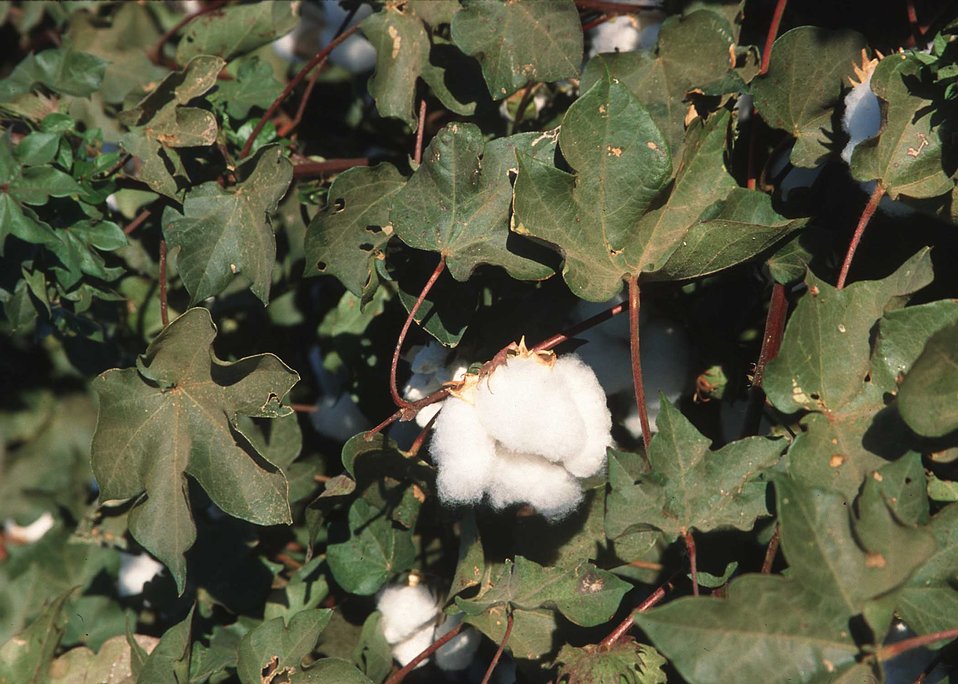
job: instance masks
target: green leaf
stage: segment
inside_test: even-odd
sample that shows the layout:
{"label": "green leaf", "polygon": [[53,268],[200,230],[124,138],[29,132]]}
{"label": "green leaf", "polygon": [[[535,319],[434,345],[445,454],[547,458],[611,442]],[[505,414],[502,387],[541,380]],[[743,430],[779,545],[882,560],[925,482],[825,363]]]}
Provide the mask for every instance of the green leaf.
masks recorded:
{"label": "green leaf", "polygon": [[38,618],[20,634],[0,646],[0,681],[4,684],[40,684],[47,681],[47,671],[62,637],[66,620],[64,609],[66,603],[73,593],[72,588],[49,601]]}
{"label": "green leaf", "polygon": [[570,684],[579,684],[587,682],[594,684],[666,684],[667,678],[661,668],[667,661],[653,648],[645,644],[640,644],[630,639],[621,643],[617,643],[608,649],[590,645],[580,648],[564,645],[558,655],[557,661],[560,665],[558,681]]}
{"label": "green leaf", "polygon": [[435,136],[425,152],[423,164],[397,194],[390,218],[396,235],[410,247],[438,252],[445,256],[449,272],[458,280],[466,281],[479,264],[501,265],[514,279],[541,280],[552,274],[552,268],[526,255],[535,256],[535,251],[519,237],[509,233],[509,210],[512,197],[509,170],[515,168],[516,153],[520,150],[526,155],[551,159],[555,143],[550,137],[534,134],[522,134],[484,144],[481,130],[474,125],[453,123],[446,127]]}
{"label": "green leaf", "polygon": [[367,676],[375,682],[383,682],[393,668],[393,657],[391,648],[385,638],[381,624],[382,614],[377,611],[372,611],[363,624],[361,635],[352,654],[353,663]]}
{"label": "green leaf", "polygon": [[954,617],[958,608],[958,593],[954,585],[955,569],[958,565],[958,506],[952,504],[940,511],[931,521],[930,529],[938,545],[937,551],[918,568],[905,585],[896,594],[896,610],[909,627],[918,634],[928,634],[954,627]]}
{"label": "green leaf", "polygon": [[573,0],[553,0],[549,2],[502,2],[498,0],[466,0],[461,10],[454,15],[451,26],[453,42],[465,53],[474,56],[480,63],[490,95],[496,100],[504,99],[529,82],[540,81],[548,82],[577,76],[582,58],[583,37],[578,13]]}
{"label": "green leaf", "polygon": [[417,126],[417,118],[414,108],[416,80],[429,59],[429,38],[421,20],[413,14],[401,11],[397,5],[387,4],[383,10],[367,17],[361,24],[362,31],[376,49],[376,68],[368,83],[369,92],[375,101],[380,116],[400,118],[415,130]]}
{"label": "green leaf", "polygon": [[[750,530],[757,518],[767,514],[765,502],[766,483],[756,477],[778,461],[784,445],[781,441],[758,437],[749,437],[729,444],[715,452],[709,450],[709,441],[663,396],[657,422],[658,432],[653,437],[649,451],[651,473],[641,475],[640,481],[633,484],[632,477],[625,474],[618,457],[613,451],[610,463],[610,480],[613,489],[607,500],[606,530],[611,539],[637,529],[658,528],[673,539],[695,529],[705,532],[722,527]],[[616,481],[612,480],[612,468],[616,468]]]}
{"label": "green leaf", "polygon": [[100,86],[107,63],[96,56],[67,47],[62,47],[31,54],[18,64],[11,74],[0,82],[0,105],[9,103],[19,96],[27,94],[39,86],[61,94],[85,97],[95,92]]}
{"label": "green leaf", "polygon": [[827,681],[829,674],[854,665],[858,654],[858,648],[849,631],[847,615],[830,602],[803,588],[795,581],[776,576],[747,575],[731,582],[725,599],[709,597],[684,597],[635,616],[636,623],[690,684],[736,681],[751,681],[771,684],[793,682]]}
{"label": "green leaf", "polygon": [[186,177],[185,171],[174,148],[212,145],[216,139],[218,129],[216,120],[212,113],[203,109],[186,105],[216,85],[218,76],[226,62],[219,57],[200,55],[191,60],[184,69],[170,74],[132,109],[121,112],[120,121],[133,129],[120,138],[121,145],[129,152],[143,161],[139,176],[152,190],[172,198],[177,198],[178,186],[174,176]]}
{"label": "green leaf", "polygon": [[903,382],[898,397],[898,407],[905,422],[917,433],[929,437],[942,437],[958,429],[958,409],[955,402],[958,395],[958,323],[951,323],[931,336]]}
{"label": "green leaf", "polygon": [[93,467],[103,500],[137,498],[130,515],[130,529],[139,542],[168,566],[181,593],[185,583],[185,554],[196,538],[188,499],[186,475],[193,477],[224,512],[263,526],[290,522],[286,479],[282,472],[258,453],[238,428],[236,416],[277,417],[289,412],[278,405],[298,379],[298,375],[270,353],[246,358],[227,364],[214,357],[210,347],[217,332],[206,309],[191,309],[170,324],[150,345],[134,369],[110,369],[93,382],[100,399],[100,413],[92,448]]}
{"label": "green leaf", "polygon": [[785,130],[796,139],[791,152],[791,164],[802,167],[813,167],[825,160],[837,135],[831,128],[835,109],[842,99],[842,94],[866,45],[865,38],[857,32],[846,30],[831,30],[810,26],[800,26],[785,33],[775,40],[768,72],[757,77],[751,85],[755,108],[770,126]]}
{"label": "green leaf", "polygon": [[686,16],[670,16],[662,24],[655,54],[642,51],[598,55],[590,60],[582,76],[581,88],[585,90],[604,78],[606,72],[626,86],[646,109],[667,141],[673,157],[680,158],[685,132],[685,121],[689,106],[683,101],[693,88],[703,88],[726,77],[730,72],[729,50],[734,43],[734,36],[728,22],[718,14],[709,10],[690,11]]}
{"label": "green leaf", "polygon": [[228,61],[268,43],[292,30],[300,20],[293,10],[293,4],[289,2],[270,2],[227,6],[213,13],[207,13],[190,22],[177,46],[176,61],[183,65],[198,55],[217,55]]}
{"label": "green leaf", "polygon": [[919,566],[934,553],[936,545],[932,535],[925,529],[904,525],[896,519],[881,496],[863,496],[859,501],[858,515],[853,517],[847,501],[839,494],[819,489],[802,487],[784,476],[775,480],[783,552],[789,564],[791,578],[800,583],[810,592],[817,594],[850,617],[862,613],[868,601],[899,588]]}
{"label": "green leaf", "polygon": [[188,681],[190,672],[190,662],[192,650],[192,623],[195,605],[183,620],[170,628],[163,634],[158,643],[143,663],[137,674],[137,681],[177,684]]}
{"label": "green leaf", "polygon": [[465,54],[453,44],[434,32],[430,37],[432,41],[428,62],[423,65],[421,76],[445,108],[462,116],[472,116],[478,111],[491,109],[492,102],[482,77],[481,68],[477,60]]}
{"label": "green leaf", "polygon": [[597,83],[568,109],[559,133],[559,144],[563,156],[577,173],[573,175],[523,155],[519,155],[519,172],[515,187],[516,232],[531,235],[557,245],[564,257],[563,276],[574,294],[589,301],[606,301],[619,293],[624,278],[633,272],[633,264],[647,262],[653,245],[639,241],[634,226],[666,184],[671,174],[671,160],[664,140],[648,114],[626,87],[610,76]]}
{"label": "green leaf", "polygon": [[872,360],[874,381],[887,391],[896,393],[898,385],[920,355],[930,337],[947,326],[958,322],[958,302],[950,300],[937,301],[888,312],[881,319]]}
{"label": "green leaf", "polygon": [[348,530],[350,536],[345,542],[329,545],[327,552],[327,559],[334,578],[348,592],[360,595],[372,595],[381,588],[390,577],[411,568],[416,553],[411,531],[397,528],[383,510],[361,498],[354,501],[349,511]]}
{"label": "green leaf", "polygon": [[353,294],[368,300],[379,283],[375,276],[375,260],[384,258],[383,249],[393,230],[388,218],[397,194],[407,180],[390,164],[384,163],[369,167],[358,167],[350,169],[336,177],[329,189],[326,206],[316,214],[309,226],[305,242],[306,265],[304,275],[309,276],[322,274],[333,275]]}
{"label": "green leaf", "polygon": [[500,606],[530,610],[542,607],[555,608],[573,623],[582,626],[596,626],[611,619],[625,594],[632,586],[610,573],[600,569],[591,563],[583,562],[571,569],[544,567],[517,555],[514,561],[507,559],[490,583],[483,583],[483,588],[473,600],[456,597],[456,604],[469,616],[475,616]]}
{"label": "green leaf", "polygon": [[276,245],[270,218],[292,181],[292,164],[284,157],[280,146],[272,145],[263,148],[235,169],[238,183],[227,191],[214,180],[195,187],[189,191],[183,205],[183,215],[164,220],[164,235],[171,246],[180,248],[176,258],[178,271],[194,303],[218,294],[239,274],[251,282],[250,289],[265,305],[269,303],[269,293],[276,254]]}
{"label": "green leaf", "polygon": [[245,119],[249,114],[250,109],[254,107],[265,109],[280,95],[283,87],[275,78],[269,64],[255,56],[241,61],[235,80],[218,82],[216,89],[210,93],[209,98],[211,102],[223,104],[229,116],[238,119]]}
{"label": "green leaf", "polygon": [[[538,669],[544,655],[554,651],[554,635],[558,627],[554,611],[538,609],[534,610],[514,609],[512,613],[514,624],[508,643],[508,650],[514,658],[534,661],[534,666]],[[464,617],[464,622],[475,627],[494,643],[503,643],[507,622],[506,606],[496,606],[481,614]]]}
{"label": "green leaf", "polygon": [[328,609],[315,609],[298,613],[286,624],[281,617],[266,621],[245,635],[239,645],[237,674],[242,684],[261,684],[265,672],[276,677],[286,674],[292,682],[299,681],[294,675],[302,670],[302,662],[313,650],[332,616],[333,611]]}
{"label": "green leaf", "polygon": [[921,81],[922,63],[914,54],[890,55],[882,60],[875,69],[870,84],[872,90],[882,102],[882,127],[878,137],[863,142],[855,148],[851,162],[851,172],[856,179],[865,181],[876,180],[884,186],[891,199],[897,199],[900,194],[916,198],[932,197],[951,191],[955,185],[943,168],[942,145],[938,130],[931,123],[934,106],[931,100],[914,93],[909,89]]}
{"label": "green leaf", "polygon": [[461,8],[459,0],[409,0],[407,4],[415,13],[418,16],[431,27],[435,28],[443,24],[450,24],[454,16]]}

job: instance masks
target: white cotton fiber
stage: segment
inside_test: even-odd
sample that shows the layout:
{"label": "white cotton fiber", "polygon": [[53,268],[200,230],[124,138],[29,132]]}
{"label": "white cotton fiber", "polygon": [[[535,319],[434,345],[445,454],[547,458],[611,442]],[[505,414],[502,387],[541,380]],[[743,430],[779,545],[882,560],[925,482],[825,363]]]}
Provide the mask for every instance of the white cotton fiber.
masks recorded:
{"label": "white cotton fiber", "polygon": [[493,470],[494,478],[489,487],[489,502],[495,508],[504,508],[511,505],[525,503],[529,504],[545,517],[551,520],[558,520],[570,513],[581,503],[583,496],[581,487],[576,479],[561,466],[552,463],[537,455],[504,451],[497,454]]}
{"label": "white cotton fiber", "polygon": [[576,355],[566,355],[557,360],[554,371],[561,381],[565,395],[571,399],[585,427],[585,439],[581,448],[563,460],[563,466],[573,475],[581,478],[590,477],[597,474],[604,468],[607,447],[611,446],[611,416],[607,406],[605,394],[594,372]]}
{"label": "white cotton fiber", "polygon": [[845,162],[850,164],[854,149],[862,142],[878,135],[881,124],[881,114],[879,100],[870,87],[871,76],[874,70],[873,65],[872,68],[866,68],[862,74],[863,78],[862,82],[854,86],[844,99],[845,109],[842,119],[842,127],[851,139],[841,153],[841,157]]}
{"label": "white cotton fiber", "polygon": [[[466,627],[459,633],[435,652],[434,661],[439,668],[445,671],[460,671],[465,669],[470,665],[474,658],[482,639],[481,634],[476,630],[470,627]],[[462,623],[463,613],[448,618],[436,628],[433,640],[437,640]]]}
{"label": "white cotton fiber", "polygon": [[[537,454],[553,462],[562,461],[573,456],[585,446],[586,426],[556,369],[533,356],[513,358],[479,383],[476,400],[476,406],[482,425],[491,437],[513,451]],[[600,401],[605,404],[604,393]]]}
{"label": "white cotton fiber", "polygon": [[628,16],[620,15],[602,23],[591,30],[591,48],[589,53],[590,57],[600,53],[629,52],[636,50],[639,46],[641,37],[638,20]]}
{"label": "white cotton fiber", "polygon": [[[393,657],[403,666],[410,662],[423,651],[431,645],[434,640],[434,627],[430,624],[416,631],[407,639],[395,644],[391,644]],[[428,660],[425,660],[416,667],[424,666]]]}
{"label": "white cotton fiber", "polygon": [[438,467],[437,486],[444,501],[454,504],[475,504],[481,501],[493,472],[496,447],[495,443],[482,427],[475,406],[467,401],[454,397],[443,401],[441,414],[435,424],[430,449],[434,462]]}
{"label": "white cotton fiber", "polygon": [[55,520],[53,516],[49,511],[45,511],[38,518],[28,525],[18,525],[14,519],[10,518],[5,520],[3,526],[6,537],[13,542],[23,544],[28,544],[39,540],[54,526]]}
{"label": "white cotton fiber", "polygon": [[118,592],[121,597],[134,596],[142,593],[145,585],[164,569],[163,565],[145,553],[135,555],[121,552],[121,565],[118,577]]}
{"label": "white cotton fiber", "polygon": [[387,642],[394,644],[409,639],[427,625],[431,628],[439,612],[439,607],[437,599],[426,585],[419,584],[412,586],[404,584],[388,586],[380,592],[376,607],[382,614],[381,626]]}

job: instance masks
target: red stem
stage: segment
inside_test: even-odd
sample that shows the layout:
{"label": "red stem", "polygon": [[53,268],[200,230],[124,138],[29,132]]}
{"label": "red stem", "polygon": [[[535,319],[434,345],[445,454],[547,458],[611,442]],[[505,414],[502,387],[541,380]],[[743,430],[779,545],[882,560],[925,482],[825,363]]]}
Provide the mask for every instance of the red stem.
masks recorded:
{"label": "red stem", "polygon": [[440,413],[436,412],[419,433],[407,452],[406,455],[411,458],[417,456],[431,431]]}
{"label": "red stem", "polygon": [[360,158],[349,158],[335,159],[318,162],[303,162],[295,164],[293,168],[293,172],[294,178],[311,178],[321,176],[332,173],[338,173],[357,166],[368,166],[370,160],[366,157]]}
{"label": "red stem", "polygon": [[167,301],[167,245],[165,239],[161,239],[159,245],[159,286],[160,312],[162,325],[165,327],[169,325],[169,319]]}
{"label": "red stem", "polygon": [[780,543],[780,528],[777,524],[768,545],[763,563],[761,569],[761,574],[770,574]]}
{"label": "red stem", "polygon": [[162,63],[162,52],[165,45],[174,35],[187,25],[197,18],[221,9],[226,4],[226,0],[215,0],[206,7],[192,14],[185,17],[160,37],[155,45],[148,50],[147,54],[152,63],[159,65]]}
{"label": "red stem", "polygon": [[912,33],[912,40],[914,45],[920,45],[923,39],[923,33],[922,28],[918,20],[917,13],[914,4],[914,0],[905,0],[907,16]]}
{"label": "red stem", "polygon": [[465,625],[461,623],[454,627],[440,638],[434,642],[401,669],[395,672],[386,680],[385,684],[398,684],[423,661],[430,657],[433,653],[457,635]]}
{"label": "red stem", "polygon": [[661,5],[652,3],[647,5],[613,2],[605,0],[575,0],[575,5],[581,9],[594,10],[609,14],[635,14],[640,11],[645,10],[656,10],[661,9]]}
{"label": "red stem", "polygon": [[787,4],[787,0],[777,0],[763,51],[759,75],[765,75],[768,71],[773,45],[777,36],[784,11]]}
{"label": "red stem", "polygon": [[128,236],[138,228],[150,217],[152,212],[149,208],[144,208],[123,230],[124,234]]}
{"label": "red stem", "polygon": [[489,665],[480,684],[488,684],[495,668],[500,660],[513,629],[514,619],[512,612],[508,612],[506,629],[502,640],[499,645],[495,654]]}
{"label": "red stem", "polygon": [[582,29],[583,33],[587,32],[592,29],[612,19],[612,15],[602,13],[599,17],[598,17],[586,23],[582,24]]}
{"label": "red stem", "polygon": [[282,103],[296,87],[314,67],[321,67],[328,58],[331,52],[359,29],[358,24],[346,30],[328,44],[308,61],[293,78],[266,111],[251,133],[239,156],[241,160],[247,157],[256,139],[266,124],[278,110]]}
{"label": "red stem", "polygon": [[848,248],[836,285],[837,289],[843,289],[845,285],[854,255],[861,240],[868,224],[878,207],[881,199],[885,192],[885,186],[878,180],[875,188],[866,205],[863,211]]}
{"label": "red stem", "polygon": [[651,431],[648,417],[644,386],[642,377],[640,351],[639,314],[640,298],[639,294],[638,275],[634,275],[628,279],[629,302],[631,363],[635,395],[640,421],[645,452],[644,456],[648,464],[647,454],[651,441]]}
{"label": "red stem", "polygon": [[600,643],[600,649],[607,650],[611,648],[619,641],[623,638],[634,625],[634,615],[644,612],[655,605],[663,599],[667,591],[672,588],[671,578],[668,582],[661,586],[641,603],[604,639]]}
{"label": "red stem", "polygon": [[883,662],[891,659],[905,652],[931,644],[939,641],[958,638],[958,627],[951,629],[918,636],[900,641],[895,643],[879,647],[877,654],[878,660]]}
{"label": "red stem", "polygon": [[417,166],[421,163],[422,157],[425,124],[426,120],[427,107],[425,98],[423,98],[420,103],[418,122],[414,154],[414,161]]}
{"label": "red stem", "polygon": [[699,596],[699,586],[697,580],[697,566],[696,545],[690,529],[683,534],[683,538],[686,545],[689,556],[690,570],[693,592],[693,596]]}
{"label": "red stem", "polygon": [[399,336],[395,347],[390,370],[390,392],[395,405],[403,409],[411,408],[414,404],[400,396],[397,387],[397,368],[403,343],[415,316],[429,292],[442,273],[445,267],[445,256],[440,254],[440,259],[434,271],[424,286],[414,305],[410,310]]}
{"label": "red stem", "polygon": [[628,303],[620,303],[569,328],[564,332],[554,335],[539,343],[532,348],[534,352],[550,350],[562,343],[591,328],[625,311],[628,307]]}
{"label": "red stem", "polygon": [[288,405],[290,409],[297,413],[314,413],[318,411],[318,409],[315,404],[292,403]]}
{"label": "red stem", "polygon": [[774,283],[766,319],[761,351],[755,367],[752,383],[749,392],[748,403],[743,431],[744,435],[756,434],[760,427],[762,411],[764,404],[764,394],[762,387],[766,366],[779,352],[784,332],[788,306],[788,302],[784,286],[779,283]]}

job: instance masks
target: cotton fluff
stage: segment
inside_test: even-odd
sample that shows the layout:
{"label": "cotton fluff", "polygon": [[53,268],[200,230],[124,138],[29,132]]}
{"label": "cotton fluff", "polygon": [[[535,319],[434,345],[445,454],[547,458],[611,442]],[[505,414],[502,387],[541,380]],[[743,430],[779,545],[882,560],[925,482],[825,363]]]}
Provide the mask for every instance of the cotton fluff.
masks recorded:
{"label": "cotton fluff", "polygon": [[871,79],[879,60],[868,60],[863,49],[861,67],[855,66],[855,71],[858,81],[851,80],[853,87],[844,100],[845,110],[842,119],[842,126],[850,139],[841,154],[843,160],[850,165],[854,149],[862,142],[878,135],[881,124],[881,114],[879,100],[870,87]]}
{"label": "cotton fluff", "polygon": [[659,11],[649,12],[645,11],[633,16],[619,15],[600,24],[590,31],[590,43],[589,58],[601,53],[624,52],[630,52],[638,50],[653,50],[657,43],[663,15]]}
{"label": "cotton fluff", "polygon": [[28,525],[18,525],[14,519],[10,518],[5,520],[3,525],[5,536],[13,542],[24,544],[28,544],[37,541],[45,535],[55,525],[55,520],[53,516],[49,511],[45,511],[38,518]]}
{"label": "cotton fluff", "polygon": [[[481,642],[481,635],[477,630],[467,627],[457,635],[452,638],[435,652],[435,664],[444,671],[460,671],[466,669],[473,660]],[[435,629],[434,640],[437,640],[462,623],[463,613],[448,618]]]}
{"label": "cotton fluff", "polygon": [[592,371],[576,355],[557,358],[552,353],[531,353],[522,345],[500,366],[484,377],[468,376],[444,403],[435,425],[430,451],[438,469],[437,486],[441,500],[455,504],[477,504],[487,497],[494,509],[522,503],[530,504],[549,519],[560,519],[576,508],[583,497],[578,479],[596,475],[604,469],[606,449],[610,444],[611,419],[602,387]]}
{"label": "cotton fluff", "polygon": [[[431,341],[425,345],[414,346],[409,353],[412,375],[403,390],[403,397],[410,401],[417,401],[442,388],[445,383],[463,378],[467,370],[466,366],[451,359],[449,350],[438,343]],[[439,411],[441,405],[437,403],[425,407],[417,413],[415,420],[420,427],[425,427]]]}
{"label": "cotton fluff", "polygon": [[163,565],[145,553],[137,554],[121,553],[121,565],[118,580],[118,594],[123,597],[138,595],[143,592],[145,585],[165,569]]}

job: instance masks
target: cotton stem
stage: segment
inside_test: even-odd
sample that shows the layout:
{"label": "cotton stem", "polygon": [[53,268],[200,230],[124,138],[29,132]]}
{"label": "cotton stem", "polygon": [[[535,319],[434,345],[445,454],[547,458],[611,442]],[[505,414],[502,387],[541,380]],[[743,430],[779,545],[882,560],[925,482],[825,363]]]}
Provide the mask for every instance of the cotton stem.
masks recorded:
{"label": "cotton stem", "polygon": [[167,296],[167,244],[165,239],[161,239],[159,245],[159,262],[158,266],[159,274],[159,293],[161,322],[164,327],[169,326],[169,320]]}
{"label": "cotton stem", "polygon": [[885,662],[894,658],[908,651],[923,647],[939,641],[958,638],[958,628],[951,629],[918,636],[907,639],[891,644],[880,646],[877,652],[877,657],[879,661]]}
{"label": "cotton stem", "polygon": [[688,530],[682,535],[689,555],[690,571],[693,592],[693,596],[699,596],[699,587],[697,579],[697,558],[696,545],[691,530]]}
{"label": "cotton stem", "polygon": [[641,368],[639,318],[640,295],[638,281],[638,275],[633,275],[628,282],[630,327],[630,340],[631,362],[635,395],[642,431],[646,462],[648,462],[647,454],[651,441],[651,430],[648,417],[646,400]]}
{"label": "cotton stem", "polygon": [[507,619],[507,623],[504,635],[493,658],[490,663],[480,684],[488,684],[495,669],[503,653],[512,631],[514,622],[513,612],[509,611]]}
{"label": "cotton stem", "polygon": [[661,586],[644,600],[620,623],[616,627],[599,645],[601,650],[609,650],[625,636],[634,625],[634,616],[644,612],[658,603],[663,599],[665,595],[672,587],[671,579]]}
{"label": "cotton stem", "polygon": [[848,248],[836,285],[837,289],[843,289],[845,285],[854,255],[863,236],[865,230],[872,217],[877,209],[881,199],[884,196],[886,189],[881,182],[876,182],[876,186],[863,211]]}
{"label": "cotton stem", "polygon": [[436,651],[453,638],[462,630],[465,624],[461,623],[454,627],[440,638],[431,644],[402,668],[394,673],[386,680],[385,684],[398,684],[422,662],[428,658]]}

